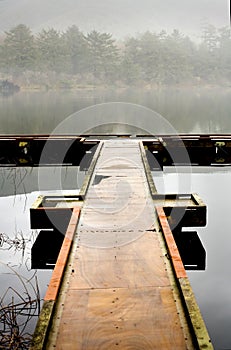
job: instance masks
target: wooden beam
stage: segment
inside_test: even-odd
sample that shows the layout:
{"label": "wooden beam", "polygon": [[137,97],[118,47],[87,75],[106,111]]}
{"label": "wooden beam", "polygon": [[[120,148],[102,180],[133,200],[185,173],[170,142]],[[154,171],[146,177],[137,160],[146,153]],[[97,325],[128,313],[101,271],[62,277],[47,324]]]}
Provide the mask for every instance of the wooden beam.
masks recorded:
{"label": "wooden beam", "polygon": [[44,300],[56,300],[61,283],[63,275],[68,258],[71,247],[76,230],[80,212],[80,208],[74,208],[73,211],[64,239],[55,267],[53,271],[51,279]]}

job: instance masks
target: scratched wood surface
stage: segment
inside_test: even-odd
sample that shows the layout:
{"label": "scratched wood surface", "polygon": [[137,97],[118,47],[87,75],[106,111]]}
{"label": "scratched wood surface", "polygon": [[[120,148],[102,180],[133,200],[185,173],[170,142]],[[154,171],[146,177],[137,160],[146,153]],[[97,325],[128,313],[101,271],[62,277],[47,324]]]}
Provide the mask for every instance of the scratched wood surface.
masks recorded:
{"label": "scratched wood surface", "polygon": [[186,342],[168,273],[165,260],[158,236],[159,228],[144,171],[138,142],[132,141],[115,140],[105,142],[98,160],[81,215],[77,231],[78,237],[71,263],[71,271],[62,308],[62,313],[54,320],[52,337],[48,342],[49,348],[63,350],[69,349],[78,350],[140,349],[176,350],[193,348]]}

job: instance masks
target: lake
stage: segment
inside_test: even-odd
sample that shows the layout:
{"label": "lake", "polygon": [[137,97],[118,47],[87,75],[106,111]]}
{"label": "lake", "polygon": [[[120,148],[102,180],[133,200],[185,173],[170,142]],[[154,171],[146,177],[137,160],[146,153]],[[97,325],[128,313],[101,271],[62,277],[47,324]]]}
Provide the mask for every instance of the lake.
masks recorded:
{"label": "lake", "polygon": [[[72,91],[20,92],[11,96],[0,96],[0,134],[17,134],[80,133],[95,132],[155,134],[166,133],[231,133],[231,89],[211,88],[199,88],[170,88],[158,90],[146,89],[99,89]],[[190,191],[198,193],[208,207],[206,227],[196,229],[206,250],[207,255],[205,271],[187,272],[215,349],[231,349],[231,336],[230,332],[231,316],[231,283],[229,279],[230,271],[229,261],[231,242],[230,228],[231,224],[230,208],[231,188],[230,184],[231,172],[229,168],[201,168],[197,167],[188,175],[183,172],[179,175],[184,183],[186,175],[191,179]],[[0,238],[1,260],[0,266],[1,278],[1,293],[3,302],[17,296],[17,290],[25,296],[27,292],[36,297],[39,288],[40,297],[43,297],[52,271],[36,271],[31,269],[30,260],[30,249],[37,232],[30,231],[29,218],[29,208],[41,191],[45,193],[56,190],[56,179],[57,169],[49,168],[42,170],[47,181],[47,188],[41,188],[38,184],[38,170],[29,168],[14,169],[0,168],[1,208]],[[176,191],[176,174],[170,169],[166,168],[163,173],[154,176],[158,191],[168,193]],[[64,168],[63,190],[77,190],[81,185],[84,175],[78,168]],[[28,316],[32,321],[28,329],[33,330],[35,318]],[[32,308],[32,313],[37,311]]]}
{"label": "lake", "polygon": [[[70,116],[79,111],[91,106],[108,103],[118,103],[125,106],[118,111],[121,112],[125,109],[126,113],[122,116],[126,118],[129,112],[137,111],[135,122],[141,119],[140,124],[145,129],[150,130],[151,127],[152,132],[157,134],[166,130],[159,129],[144,118],[152,115],[152,112],[147,113],[147,109],[154,111],[154,115],[159,114],[174,128],[177,133],[227,133],[231,132],[231,120],[230,116],[231,104],[231,89],[211,88],[194,88],[181,89],[169,88],[157,90],[139,89],[100,89],[68,91],[57,91],[39,92],[41,91],[30,92],[22,91],[16,94],[6,97],[0,97],[0,116],[1,120],[0,131],[1,134],[44,134],[53,132],[58,126],[68,120]],[[91,114],[82,112],[80,116],[85,115],[89,120],[84,127],[78,124],[70,127],[66,132],[75,133],[84,132],[92,127],[95,121],[95,110],[93,109]],[[97,109],[98,116],[101,123],[111,123],[118,117],[121,124],[125,121],[118,114],[113,105],[105,110],[111,112],[106,116],[102,114]],[[111,131],[118,131],[114,129],[108,129]],[[102,106],[103,113],[105,111]]]}

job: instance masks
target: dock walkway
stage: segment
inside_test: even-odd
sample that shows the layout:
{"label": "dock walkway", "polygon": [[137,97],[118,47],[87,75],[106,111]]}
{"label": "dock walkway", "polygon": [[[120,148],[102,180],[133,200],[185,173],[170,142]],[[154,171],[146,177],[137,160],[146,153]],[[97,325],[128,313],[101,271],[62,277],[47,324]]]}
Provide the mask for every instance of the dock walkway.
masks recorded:
{"label": "dock walkway", "polygon": [[142,155],[142,145],[136,140],[117,139],[104,142],[89,184],[81,212],[76,234],[60,291],[56,301],[55,311],[52,317],[50,330],[47,336],[45,348],[50,349],[66,350],[70,349],[77,350],[149,349],[168,350],[193,349],[197,348],[213,349],[205,331],[205,339],[200,339],[192,332],[193,326],[188,320],[187,301],[182,301],[182,293],[178,285],[178,278],[186,277],[185,270],[179,277],[172,267],[162,234],[162,228],[159,222],[148,183]]}

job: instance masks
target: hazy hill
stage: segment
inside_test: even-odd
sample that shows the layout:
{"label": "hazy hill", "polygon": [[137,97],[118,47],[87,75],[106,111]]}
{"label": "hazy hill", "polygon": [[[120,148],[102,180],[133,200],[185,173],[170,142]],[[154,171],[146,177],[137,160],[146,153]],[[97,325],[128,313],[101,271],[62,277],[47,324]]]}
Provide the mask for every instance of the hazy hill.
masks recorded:
{"label": "hazy hill", "polygon": [[81,30],[89,32],[93,29],[109,32],[116,36],[123,36],[148,30],[157,31],[164,29],[171,31],[176,28],[187,34],[191,34],[197,36],[201,28],[203,21],[211,23],[218,27],[221,26],[229,25],[228,4],[227,0],[196,0],[192,1],[186,0],[104,0],[97,1],[93,0],[0,0],[0,31],[2,32],[20,23],[26,24],[35,31],[39,31],[43,28],[48,28],[53,27],[62,30],[75,23]]}

